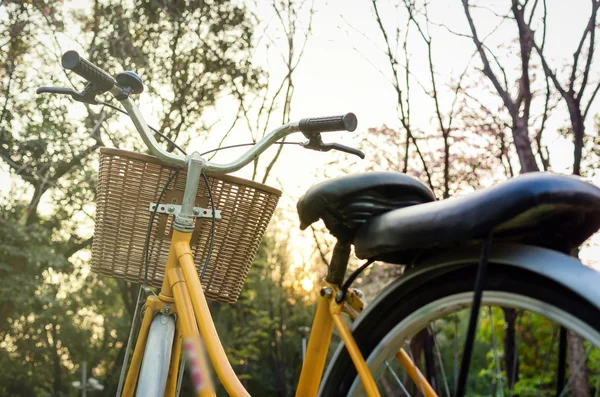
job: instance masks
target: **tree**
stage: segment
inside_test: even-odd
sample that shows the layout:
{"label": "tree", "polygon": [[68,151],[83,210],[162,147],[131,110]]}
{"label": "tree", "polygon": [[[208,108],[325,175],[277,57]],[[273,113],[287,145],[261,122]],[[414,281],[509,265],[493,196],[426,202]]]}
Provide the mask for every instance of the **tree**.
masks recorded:
{"label": "tree", "polygon": [[[551,80],[554,86],[566,104],[569,114],[574,144],[574,151],[573,174],[578,175],[582,173],[581,167],[585,136],[585,121],[588,116],[592,104],[600,88],[600,83],[597,83],[588,99],[587,104],[584,104],[584,95],[590,83],[591,69],[594,59],[596,42],[597,18],[600,2],[593,0],[591,4],[591,10],[588,22],[585,27],[577,48],[573,54],[573,61],[568,79],[568,86],[566,87],[560,82],[556,71],[551,68],[544,54],[545,36],[542,37],[542,44],[538,45],[533,39],[533,44],[540,58],[546,77]],[[587,49],[583,68],[578,64],[587,40]],[[543,20],[544,32],[546,28],[546,2],[543,1]],[[525,26],[528,35],[535,36],[530,24]]]}
{"label": "tree", "polygon": [[[584,107],[582,99],[588,84],[595,46],[596,19],[600,3],[592,0],[590,16],[573,57],[567,90],[563,87],[545,57],[543,49],[546,43],[546,23],[547,11],[546,2],[543,0],[542,30],[541,45],[537,44],[534,30],[532,25],[538,4],[537,0],[528,8],[528,1],[511,0],[511,13],[518,30],[519,53],[521,58],[521,77],[518,84],[519,88],[516,101],[511,99],[506,89],[501,86],[498,78],[492,69],[487,55],[489,51],[479,39],[471,14],[468,0],[462,0],[466,17],[468,21],[473,41],[477,48],[484,66],[483,72],[493,84],[513,119],[513,139],[521,165],[521,172],[538,171],[527,129],[529,123],[532,95],[530,79],[530,64],[533,48],[537,52],[546,77],[547,94],[543,122],[547,119],[548,100],[550,93],[547,80],[551,80],[555,88],[565,102],[570,118],[574,144],[573,174],[580,175],[585,133],[584,121],[599,89],[600,85],[595,88]],[[583,341],[576,335],[569,333],[569,362],[571,368],[576,368],[584,352]],[[505,341],[505,351],[510,352],[515,351],[514,328],[516,317],[514,310],[504,310],[507,323],[507,337]],[[585,367],[571,383],[571,388],[574,395],[589,395],[588,378]],[[513,354],[505,354],[507,372],[517,373],[515,380],[509,378],[509,382],[518,380],[518,363],[512,361]],[[588,43],[585,65],[582,70],[578,64],[586,39]],[[541,154],[544,169],[548,169],[549,161]],[[540,153],[541,129],[537,136],[538,148]],[[498,62],[498,58],[494,56],[499,68],[504,72],[502,65]],[[579,89],[575,89],[576,79],[579,83]],[[512,389],[512,382],[508,385]]]}
{"label": "tree", "polygon": [[256,258],[251,267],[248,278],[238,302],[234,305],[211,302],[211,312],[221,339],[227,341],[226,350],[229,359],[244,385],[252,395],[269,395],[286,396],[293,393],[302,364],[301,335],[299,328],[309,325],[314,307],[313,301],[304,299],[304,292],[296,283],[290,282],[288,242],[284,241],[275,242],[272,235],[267,235],[263,240]]}
{"label": "tree", "polygon": [[[535,160],[529,135],[531,104],[533,97],[531,89],[530,68],[531,51],[533,46],[533,37],[525,33],[525,7],[519,7],[515,0],[512,4],[512,9],[519,31],[519,42],[521,62],[521,76],[518,82],[518,88],[516,96],[511,96],[508,89],[508,82],[503,86],[493,69],[486,49],[480,39],[471,14],[468,0],[462,0],[466,16],[474,43],[480,56],[483,67],[482,71],[490,80],[508,111],[512,120],[512,128],[513,140],[519,159],[522,172],[538,171],[539,168]],[[499,69],[504,70],[502,66],[498,63]]]}
{"label": "tree", "polygon": [[[259,37],[257,42],[267,42],[262,46],[256,45],[257,49],[263,50],[263,55],[267,60],[266,69],[260,78],[258,90],[241,84],[234,84],[234,93],[239,103],[238,114],[230,128],[221,141],[223,143],[237,122],[242,118],[251,137],[252,142],[256,142],[265,136],[273,126],[273,122],[278,126],[290,122],[290,117],[294,92],[294,76],[301,62],[311,34],[314,11],[314,1],[309,3],[292,0],[279,1],[273,0],[270,5],[271,18],[267,17],[257,28]],[[267,160],[267,164],[261,171],[259,164],[261,159],[265,159],[265,155],[255,159],[253,163],[252,179],[266,183],[273,168],[282,152],[284,145],[280,145],[273,157]],[[280,59],[284,66],[284,72],[282,76],[277,76],[269,67],[273,57]],[[276,20],[275,26],[271,23],[272,18]]]}
{"label": "tree", "polygon": [[[135,302],[135,287],[121,281],[103,280],[87,274],[86,250],[91,242],[97,149],[105,145],[140,149],[142,145],[128,122],[125,128],[112,112],[71,102],[68,98],[33,95],[37,87],[47,85],[83,87],[82,80],[60,70],[60,58],[65,46],[83,51],[86,57],[112,74],[125,69],[134,69],[144,77],[148,91],[147,100],[154,105],[152,116],[166,134],[179,142],[189,139],[192,127],[203,128],[202,115],[206,109],[214,106],[221,93],[232,92],[234,81],[237,87],[254,87],[261,71],[250,64],[248,55],[253,45],[253,24],[246,9],[229,2],[172,2],[163,7],[152,1],[144,1],[139,6],[113,1],[92,1],[81,8],[65,13],[60,2],[5,2],[0,10],[0,75],[4,94],[0,106],[0,156],[3,170],[13,183],[11,194],[2,200],[3,216],[0,223],[2,242],[2,308],[8,322],[0,330],[0,361],[19,362],[0,382],[10,395],[67,394],[70,387],[69,378],[83,358],[89,363],[95,376],[104,380],[108,391],[116,384],[128,326]],[[99,315],[104,319],[102,324],[96,324]]]}
{"label": "tree", "polygon": [[[537,71],[544,69],[536,47],[536,37],[545,42],[545,13],[542,19],[535,12],[541,8],[542,2],[524,2],[512,1],[500,6],[509,10],[504,12],[463,0],[467,33],[457,33],[442,24],[432,23],[428,16],[429,3],[412,1],[393,2],[389,11],[381,11],[384,1],[372,1],[374,19],[383,35],[383,49],[390,73],[375,65],[391,81],[398,98],[400,129],[385,127],[372,130],[367,142],[376,158],[374,168],[393,169],[419,176],[432,187],[439,197],[447,197],[462,187],[478,187],[482,171],[495,180],[516,175],[513,159],[517,158],[522,172],[551,169],[551,157],[543,139],[551,114],[557,114],[557,97],[551,87],[551,77],[539,80]],[[437,83],[434,42],[439,37],[429,31],[432,26],[473,42],[477,62],[465,59],[466,68],[450,87],[441,87]],[[411,86],[416,82],[433,100],[431,110],[438,128],[435,133],[423,134],[417,139],[410,138],[420,132],[410,118]],[[497,26],[485,26],[486,35],[479,33],[475,9],[491,13],[500,19],[499,25],[507,21],[513,23],[515,41],[509,41],[503,36],[503,47],[497,48],[487,43],[487,39],[497,31]],[[415,45],[415,40],[408,41],[411,26],[420,36],[430,73],[429,81],[419,80],[410,65],[415,63],[406,46]],[[515,328],[519,318],[516,312],[507,308],[504,315],[507,326],[504,351],[515,351]],[[593,56],[593,23],[588,22],[578,50],[587,42],[587,54]],[[508,352],[504,357],[507,373],[515,373],[518,380],[518,364]],[[454,96],[449,112],[440,110],[439,92]],[[586,65],[571,74],[582,84],[593,79],[586,77]],[[387,27],[385,15],[400,15],[400,22]],[[416,162],[409,162],[410,147],[418,142],[420,149],[412,151]],[[594,90],[585,105],[587,109],[596,95]],[[470,72],[481,67],[481,78]],[[542,29],[534,31],[531,23],[541,24]],[[464,153],[482,149],[471,158]],[[594,21],[596,9],[593,5],[590,21]],[[488,86],[493,96],[483,96]],[[516,380],[510,377],[510,389]],[[590,146],[592,138],[585,137]],[[586,64],[593,61],[586,57]]]}

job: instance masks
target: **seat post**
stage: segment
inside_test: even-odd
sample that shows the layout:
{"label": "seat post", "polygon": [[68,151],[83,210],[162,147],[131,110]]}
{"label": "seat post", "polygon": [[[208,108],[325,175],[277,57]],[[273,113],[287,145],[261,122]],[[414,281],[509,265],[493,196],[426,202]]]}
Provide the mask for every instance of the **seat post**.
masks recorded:
{"label": "seat post", "polygon": [[351,248],[351,244],[350,240],[338,240],[335,246],[330,264],[328,270],[326,281],[332,284],[337,285],[341,285],[343,281],[347,267]]}

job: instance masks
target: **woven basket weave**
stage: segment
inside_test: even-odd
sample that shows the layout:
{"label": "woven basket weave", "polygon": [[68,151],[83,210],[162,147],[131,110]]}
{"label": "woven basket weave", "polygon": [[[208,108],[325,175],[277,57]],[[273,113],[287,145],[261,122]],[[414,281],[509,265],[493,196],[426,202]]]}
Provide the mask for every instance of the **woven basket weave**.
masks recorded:
{"label": "woven basket weave", "polygon": [[[149,209],[150,203],[157,202],[160,193],[175,168],[165,165],[152,156],[115,149],[101,148],[100,153],[100,162],[97,192],[96,227],[92,247],[92,271],[101,274],[137,283],[144,283],[144,257],[146,238],[151,216]],[[221,219],[216,219],[213,251],[202,282],[205,294],[208,299],[232,303],[236,302],[263,235],[275,209],[281,192],[265,185],[231,176],[208,176],[216,210],[221,210]],[[164,275],[164,269],[170,246],[174,215],[156,214],[152,227],[149,250],[148,284],[160,288]],[[191,244],[196,266],[200,272],[205,263],[210,240],[212,218],[197,218]],[[171,182],[161,203],[180,205],[185,185],[186,173],[183,169]],[[205,182],[201,178],[195,206],[210,208],[210,201]]]}

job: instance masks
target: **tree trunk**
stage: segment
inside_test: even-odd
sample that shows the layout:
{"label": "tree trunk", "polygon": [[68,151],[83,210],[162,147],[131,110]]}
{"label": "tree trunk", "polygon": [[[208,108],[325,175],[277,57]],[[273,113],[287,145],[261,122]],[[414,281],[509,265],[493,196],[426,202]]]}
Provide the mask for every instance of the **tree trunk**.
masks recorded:
{"label": "tree trunk", "polygon": [[[576,372],[570,384],[571,390],[571,395],[579,397],[590,397],[588,382],[589,378],[588,373],[588,366],[586,353],[584,345],[584,340],[578,335],[568,331],[567,334],[567,361],[571,377]],[[574,248],[570,250],[570,255],[578,259],[579,248]],[[575,161],[574,166],[578,164]]]}
{"label": "tree trunk", "polygon": [[281,362],[278,356],[277,351],[277,345],[273,346],[272,345],[271,363],[271,367],[274,377],[274,381],[276,393],[276,397],[286,397],[286,384],[285,380],[282,375],[280,367],[281,367]]}
{"label": "tree trunk", "polygon": [[450,165],[450,159],[449,152],[450,148],[449,139],[449,134],[445,132],[443,133],[444,147],[444,187],[443,198],[450,198],[450,190],[449,186],[450,182],[450,177],[449,173]]}
{"label": "tree trunk", "polygon": [[504,343],[504,358],[509,390],[512,390],[514,385],[519,379],[519,364],[518,355],[514,355],[517,349],[515,333],[516,317],[516,310],[512,308],[503,308],[505,320],[505,329],[506,327]]}
{"label": "tree trunk", "polygon": [[435,363],[434,346],[434,336],[425,330],[424,331],[424,344],[423,346],[425,363],[426,377],[429,383],[435,391],[439,394],[439,389],[437,380],[437,376]]}
{"label": "tree trunk", "polygon": [[535,159],[532,148],[532,145],[528,135],[528,127],[526,121],[521,118],[515,118],[513,121],[513,126],[512,131],[514,144],[519,158],[519,162],[521,166],[521,173],[540,171]]}
{"label": "tree trunk", "polygon": [[51,325],[52,339],[52,345],[54,354],[53,373],[54,371],[53,388],[53,396],[60,397],[62,393],[61,365],[59,353],[57,349],[57,341],[58,337],[55,323]]}
{"label": "tree trunk", "polygon": [[572,99],[568,104],[569,113],[573,131],[574,139],[574,153],[573,174],[577,175],[581,175],[581,165],[583,145],[583,140],[585,133],[585,129],[583,117],[579,103]]}
{"label": "tree trunk", "polygon": [[124,340],[114,361],[110,370],[105,378],[104,385],[108,385],[105,395],[109,395],[111,396],[116,395],[118,384],[120,377],[121,370],[123,365],[128,365],[128,363],[123,363],[127,346],[127,340]]}
{"label": "tree trunk", "polygon": [[137,299],[139,291],[137,286],[133,284],[126,281],[120,280],[116,280],[118,286],[122,296],[124,306],[126,309],[131,319],[133,320],[134,313],[137,306]]}
{"label": "tree trunk", "polygon": [[[421,363],[421,355],[423,350],[424,342],[424,337],[427,330],[422,330],[413,337],[410,341],[410,352],[408,352],[411,356],[413,363],[416,368],[422,368]],[[411,396],[420,394],[418,386],[410,378],[409,383],[412,386],[408,388],[409,393]]]}
{"label": "tree trunk", "polygon": [[[287,310],[285,309],[286,301],[287,300],[281,299],[279,303],[279,329],[281,333],[279,348],[280,358],[280,364],[279,366],[280,376],[282,380],[282,395],[285,396],[287,395],[287,382],[286,353],[286,331],[285,327]],[[280,267],[279,289],[284,290],[283,282],[286,271],[287,270],[285,266],[282,260]],[[264,175],[267,176],[268,174]]]}
{"label": "tree trunk", "polygon": [[[415,367],[420,369],[422,373],[425,372],[425,377],[434,390],[438,391],[437,376],[435,365],[434,347],[433,336],[429,334],[428,329],[423,329],[412,338],[410,344],[410,350]],[[410,392],[411,395],[417,395],[421,393],[418,385],[414,385],[414,382],[410,382],[415,386]],[[421,363],[421,353],[424,357],[424,367]]]}
{"label": "tree trunk", "polygon": [[[515,327],[516,313],[515,309],[503,307],[505,322],[504,361],[510,390],[519,379],[518,356],[516,361],[514,352],[516,348]],[[513,139],[521,167],[520,174],[539,171],[532,149],[531,142],[528,135],[528,129],[526,121],[521,118],[515,118],[513,126]]]}
{"label": "tree trunk", "polygon": [[583,397],[590,397],[588,381],[588,376],[587,359],[583,340],[580,336],[569,331],[567,334],[568,347],[567,352],[569,367],[569,372],[571,380],[570,387],[572,396]]}
{"label": "tree trunk", "polygon": [[394,392],[392,388],[384,375],[380,379],[382,388],[385,393],[386,397],[390,397],[394,396]]}
{"label": "tree trunk", "polygon": [[28,206],[25,221],[25,225],[32,225],[38,221],[38,216],[37,209],[40,202],[41,197],[43,194],[43,192],[39,185],[35,186],[32,198]]}

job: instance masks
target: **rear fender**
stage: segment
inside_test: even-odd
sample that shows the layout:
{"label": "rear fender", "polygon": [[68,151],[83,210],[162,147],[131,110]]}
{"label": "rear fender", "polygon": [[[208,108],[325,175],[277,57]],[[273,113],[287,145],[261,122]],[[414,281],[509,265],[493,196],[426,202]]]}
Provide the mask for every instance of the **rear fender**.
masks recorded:
{"label": "rear fender", "polygon": [[[491,266],[498,264],[515,267],[547,278],[567,288],[600,309],[600,273],[593,269],[581,263],[577,258],[555,251],[541,247],[518,244],[492,244],[489,260]],[[405,271],[404,275],[389,285],[370,303],[353,324],[353,329],[375,309],[380,302],[384,302],[387,296],[416,288],[427,288],[427,281],[460,268],[478,263],[480,258],[480,247],[474,246],[447,251],[427,258],[413,265]]]}

